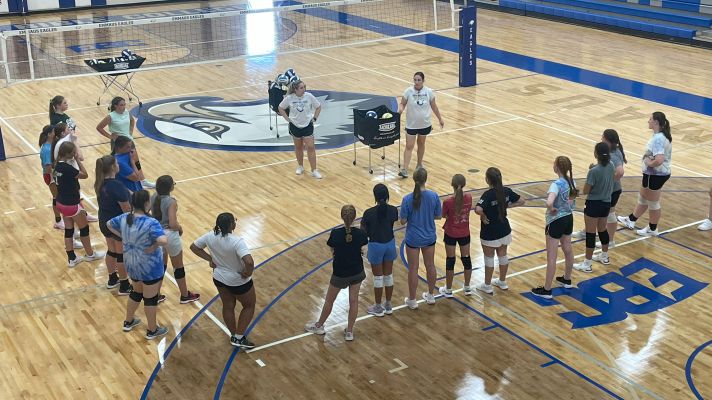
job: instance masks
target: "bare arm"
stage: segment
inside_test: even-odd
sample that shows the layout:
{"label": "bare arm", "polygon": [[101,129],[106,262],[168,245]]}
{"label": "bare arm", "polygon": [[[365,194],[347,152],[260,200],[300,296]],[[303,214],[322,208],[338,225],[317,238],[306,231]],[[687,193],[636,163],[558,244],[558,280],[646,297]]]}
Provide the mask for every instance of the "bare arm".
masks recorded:
{"label": "bare arm", "polygon": [[480,216],[480,219],[482,223],[487,224],[490,222],[486,215],[485,216],[484,210],[481,206],[477,205],[475,209],[475,213]]}
{"label": "bare arm", "polygon": [[314,119],[315,122],[317,120],[322,108],[321,106],[320,106],[316,108],[313,119]]}
{"label": "bare arm", "polygon": [[134,117],[130,115],[129,116],[130,122],[129,133],[132,137],[134,130],[136,121]]}
{"label": "bare arm", "polygon": [[623,165],[619,165],[615,170],[614,176],[614,180],[617,181],[618,181],[623,177],[625,170],[624,166]]}
{"label": "bare arm", "polygon": [[589,184],[587,182],[584,186],[583,191],[582,189],[582,194],[586,195],[589,194],[592,188],[593,187]]}
{"label": "bare arm", "polygon": [[515,202],[509,204],[508,207],[509,208],[513,208],[523,206],[526,202],[527,201],[523,198],[525,197],[520,196],[519,200],[518,200]]}
{"label": "bare arm", "polygon": [[288,114],[287,114],[285,109],[281,107],[278,107],[278,112],[288,123],[289,121],[290,123]]}
{"label": "bare arm", "polygon": [[129,202],[119,202],[119,205],[124,213],[129,212],[130,212],[132,208]]}
{"label": "bare arm", "polygon": [[444,122],[442,118],[438,107],[436,103],[436,100],[433,98],[431,102],[431,107],[433,112],[436,116],[438,119],[441,130],[442,129],[444,128]]}
{"label": "bare arm", "polygon": [[247,255],[241,258],[245,266],[244,270],[240,273],[243,278],[247,278],[251,276],[253,274],[254,270],[254,261],[251,255]]}
{"label": "bare arm", "polygon": [[144,250],[144,253],[148,254],[153,252],[160,246],[165,246],[167,243],[167,236],[165,235],[161,235],[163,236],[158,237],[155,242]]}
{"label": "bare arm", "polygon": [[196,255],[202,259],[209,262],[210,267],[214,269],[216,266],[213,261],[212,256],[209,254],[203,249],[202,249],[194,244],[196,243],[192,243],[190,246],[190,250]]}
{"label": "bare arm", "polygon": [[173,202],[169,207],[168,211],[169,221],[168,225],[169,229],[177,231],[179,231],[179,233],[182,233],[182,228],[180,224],[178,223],[177,218],[177,203]]}
{"label": "bare arm", "polygon": [[557,193],[553,192],[549,192],[548,195],[546,202],[546,207],[550,214],[555,214],[559,211],[554,207],[554,202],[557,196]]}
{"label": "bare arm", "polygon": [[103,136],[109,139],[112,139],[112,134],[105,129],[111,121],[111,117],[112,116],[108,115],[103,119],[102,119],[96,127],[96,130]]}
{"label": "bare arm", "polygon": [[400,103],[399,102],[398,113],[401,114],[402,114],[406,107],[407,103],[407,99],[406,97],[402,97]]}
{"label": "bare arm", "polygon": [[654,168],[659,166],[663,164],[665,158],[663,154],[659,154],[652,158],[651,157],[647,157],[644,159],[645,165],[651,168]]}
{"label": "bare arm", "polygon": [[79,169],[79,173],[77,176],[78,179],[84,179],[88,178],[88,174],[85,168],[82,163],[79,159],[76,159]]}

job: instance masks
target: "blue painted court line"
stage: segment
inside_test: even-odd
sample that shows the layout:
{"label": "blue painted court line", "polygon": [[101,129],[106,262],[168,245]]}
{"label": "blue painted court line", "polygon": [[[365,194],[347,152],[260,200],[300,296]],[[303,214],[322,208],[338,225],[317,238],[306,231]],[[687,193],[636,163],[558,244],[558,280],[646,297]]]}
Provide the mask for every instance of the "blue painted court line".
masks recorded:
{"label": "blue painted court line", "polygon": [[696,348],[689,357],[686,363],[685,370],[685,374],[688,385],[695,396],[698,400],[703,400],[702,396],[699,392],[694,383],[691,372],[693,362],[699,353],[708,346],[712,345],[712,339]]}
{"label": "blue painted court line", "polygon": [[707,253],[690,246],[684,244],[676,241],[667,237],[666,234],[662,234],[657,237],[674,244],[682,247],[686,249],[707,257],[712,259],[712,254]]}
{"label": "blue painted court line", "polygon": [[486,331],[500,327],[500,325],[498,324],[494,324],[489,326],[481,329],[484,331]]}
{"label": "blue painted court line", "polygon": [[541,368],[545,368],[551,365],[557,364],[560,363],[556,360],[552,360],[548,362],[540,365]]}

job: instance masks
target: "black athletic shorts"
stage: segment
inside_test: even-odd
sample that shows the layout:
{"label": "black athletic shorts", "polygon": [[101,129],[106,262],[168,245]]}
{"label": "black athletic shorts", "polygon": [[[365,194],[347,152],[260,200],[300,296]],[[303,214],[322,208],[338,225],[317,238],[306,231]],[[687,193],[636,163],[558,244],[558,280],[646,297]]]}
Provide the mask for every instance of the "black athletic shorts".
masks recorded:
{"label": "black athletic shorts", "polygon": [[330,279],[330,283],[331,285],[340,289],[345,289],[352,285],[359,284],[366,279],[365,271],[363,271],[356,275],[351,276],[347,277],[340,277],[332,275]]}
{"label": "black athletic shorts", "polygon": [[445,245],[452,246],[456,246],[454,245],[459,244],[461,246],[467,245],[470,243],[471,239],[470,235],[466,236],[467,237],[455,238],[451,237],[445,233],[444,237],[444,241]]}
{"label": "black athletic shorts", "polygon": [[591,217],[598,218],[603,218],[608,216],[611,206],[611,202],[606,202],[599,200],[588,200],[585,202],[584,215]]}
{"label": "black athletic shorts", "polygon": [[303,138],[308,137],[313,135],[314,131],[314,126],[312,121],[305,127],[299,128],[290,122],[289,125],[289,134],[296,138]]}
{"label": "black athletic shorts", "polygon": [[418,129],[410,129],[406,128],[406,133],[409,135],[420,135],[424,136],[429,134],[432,130],[432,126],[427,126],[429,127]]}
{"label": "black athletic shorts", "polygon": [[99,221],[99,225],[100,231],[106,239],[107,238],[112,239],[121,242],[122,240],[121,238],[109,230],[106,224],[108,222],[104,221]]}
{"label": "black athletic shorts", "polygon": [[230,286],[223,283],[213,278],[214,285],[218,288],[223,287],[229,290],[231,294],[236,295],[243,295],[247,293],[253,286],[253,280],[251,279],[246,283],[242,285],[238,286]]}
{"label": "black athletic shorts", "polygon": [[647,188],[651,190],[660,190],[668,179],[670,178],[670,175],[653,175],[643,174],[642,183],[642,188]]}
{"label": "black athletic shorts", "polygon": [[573,216],[574,215],[570,214],[563,217],[556,219],[546,226],[545,230],[545,234],[555,239],[559,239],[565,235],[571,235],[573,231],[574,221]]}
{"label": "black athletic shorts", "polygon": [[435,245],[436,243],[436,241],[431,244],[424,246],[418,247],[409,245],[406,241],[406,246],[409,248],[414,249],[418,249],[427,248]]}
{"label": "black athletic shorts", "polygon": [[614,208],[617,204],[622,193],[622,189],[612,192],[611,199],[611,208]]}

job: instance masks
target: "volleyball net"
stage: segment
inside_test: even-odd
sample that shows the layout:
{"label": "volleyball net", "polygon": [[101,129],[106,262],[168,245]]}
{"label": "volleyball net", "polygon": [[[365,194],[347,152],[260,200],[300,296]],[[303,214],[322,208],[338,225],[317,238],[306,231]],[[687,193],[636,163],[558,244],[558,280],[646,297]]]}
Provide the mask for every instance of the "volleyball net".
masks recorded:
{"label": "volleyball net", "polygon": [[15,25],[11,29],[0,31],[0,77],[5,85],[21,82],[100,74],[85,64],[85,60],[119,57],[125,48],[147,59],[140,70],[147,70],[216,62],[251,57],[308,51],[395,39],[457,29],[457,12],[453,1],[429,0],[345,0],[321,2],[305,1],[282,1],[275,7],[270,0],[266,0],[265,7],[255,7],[263,3],[259,0],[252,0],[247,4],[151,12],[121,16]]}

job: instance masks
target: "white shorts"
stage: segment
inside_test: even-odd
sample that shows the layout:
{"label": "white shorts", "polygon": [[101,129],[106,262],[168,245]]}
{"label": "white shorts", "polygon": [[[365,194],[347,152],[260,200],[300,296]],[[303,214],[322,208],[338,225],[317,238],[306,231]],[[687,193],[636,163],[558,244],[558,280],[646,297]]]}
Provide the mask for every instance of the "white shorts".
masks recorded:
{"label": "white shorts", "polygon": [[488,240],[480,239],[482,245],[485,246],[489,247],[498,248],[505,245],[507,246],[511,244],[512,242],[512,237],[511,233],[506,236],[502,238],[494,240]]}
{"label": "white shorts", "polygon": [[181,238],[178,231],[165,230],[168,241],[166,247],[168,253],[170,257],[174,257],[182,252],[182,243]]}

